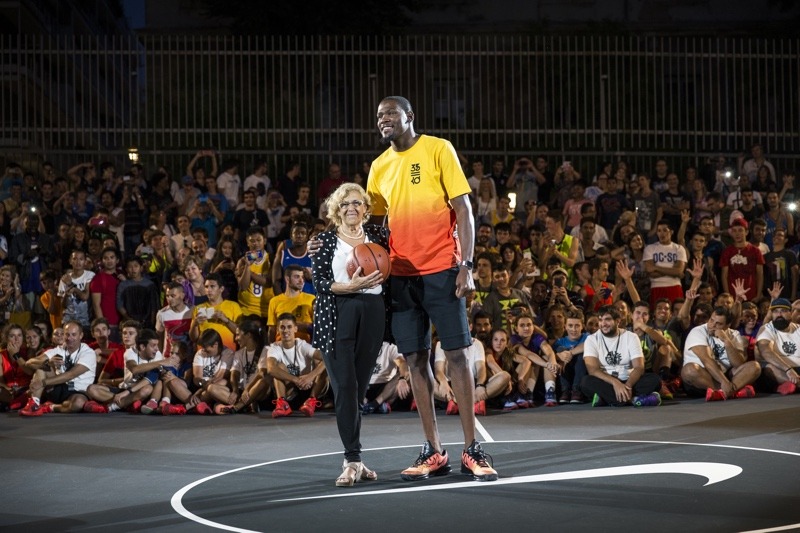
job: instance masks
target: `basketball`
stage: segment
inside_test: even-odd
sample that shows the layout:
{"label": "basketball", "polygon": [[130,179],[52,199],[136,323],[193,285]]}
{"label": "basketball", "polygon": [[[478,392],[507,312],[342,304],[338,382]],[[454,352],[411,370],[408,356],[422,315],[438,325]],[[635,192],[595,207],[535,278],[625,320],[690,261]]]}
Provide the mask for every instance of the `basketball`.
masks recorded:
{"label": "basketball", "polygon": [[348,276],[352,277],[358,266],[362,268],[361,276],[366,276],[379,269],[385,279],[388,277],[390,272],[390,267],[389,254],[383,247],[376,243],[362,243],[353,248],[347,259],[346,266]]}

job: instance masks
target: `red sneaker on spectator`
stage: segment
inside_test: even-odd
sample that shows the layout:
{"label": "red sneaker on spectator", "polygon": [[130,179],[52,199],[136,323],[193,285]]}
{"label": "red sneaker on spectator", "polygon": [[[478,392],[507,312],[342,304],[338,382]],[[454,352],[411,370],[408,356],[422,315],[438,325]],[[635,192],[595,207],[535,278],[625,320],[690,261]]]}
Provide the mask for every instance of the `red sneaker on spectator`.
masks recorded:
{"label": "red sneaker on spectator", "polygon": [[174,405],[176,404],[164,404],[161,409],[161,413],[165,416],[178,415],[186,415],[186,409],[184,405],[180,404]]}
{"label": "red sneaker on spectator", "polygon": [[755,390],[752,385],[747,385],[736,391],[735,396],[736,399],[742,398],[752,398],[756,396]]}
{"label": "red sneaker on spectator", "polygon": [[457,403],[453,400],[449,400],[447,404],[446,411],[446,415],[458,415],[459,413],[459,409]]}
{"label": "red sneaker on spectator", "polygon": [[273,401],[275,407],[272,412],[272,418],[285,417],[291,415],[292,411],[290,406],[287,401],[283,398],[279,398]]}
{"label": "red sneaker on spectator", "polygon": [[797,386],[793,383],[788,381],[783,383],[778,386],[776,392],[782,395],[789,395],[794,394],[797,390]]}
{"label": "red sneaker on spectator", "polygon": [[303,404],[300,408],[300,411],[304,413],[308,417],[314,416],[316,408],[320,407],[323,403],[321,401],[313,397],[309,397]]}
{"label": "red sneaker on spectator", "polygon": [[95,401],[90,400],[85,403],[83,408],[83,412],[101,414],[108,413],[108,409],[103,405]]}

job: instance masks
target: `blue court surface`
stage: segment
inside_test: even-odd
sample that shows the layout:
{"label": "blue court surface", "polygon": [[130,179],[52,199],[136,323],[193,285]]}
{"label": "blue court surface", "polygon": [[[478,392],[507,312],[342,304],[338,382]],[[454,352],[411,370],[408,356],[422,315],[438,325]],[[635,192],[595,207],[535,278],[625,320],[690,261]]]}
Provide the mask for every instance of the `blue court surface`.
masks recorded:
{"label": "blue court surface", "polygon": [[514,531],[524,529],[559,531],[678,531],[719,532],[800,530],[800,396],[761,395],[753,399],[706,403],[701,400],[683,400],[645,409],[579,406],[540,407],[507,413],[493,411],[479,419],[479,434],[501,477],[497,482],[475,482],[458,472],[463,438],[458,419],[438,411],[439,427],[454,469],[450,475],[415,483],[400,481],[399,472],[415,460],[423,438],[417,414],[406,412],[366,416],[363,421],[364,462],[378,473],[380,479],[345,489],[333,486],[343,460],[332,411],[320,411],[313,419],[298,415],[273,421],[268,411],[257,415],[161,417],[126,414],[88,415],[48,415],[28,420],[13,414],[0,414],[0,466],[4,478],[0,525],[3,531],[192,532],[198,531],[339,532]]}

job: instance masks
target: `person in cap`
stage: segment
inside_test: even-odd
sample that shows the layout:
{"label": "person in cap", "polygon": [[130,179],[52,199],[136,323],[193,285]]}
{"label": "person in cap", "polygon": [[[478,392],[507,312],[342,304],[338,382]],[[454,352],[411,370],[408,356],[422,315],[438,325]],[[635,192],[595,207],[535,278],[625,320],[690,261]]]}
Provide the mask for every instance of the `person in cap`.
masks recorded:
{"label": "person in cap", "polygon": [[705,396],[706,401],[718,401],[736,398],[744,398],[756,396],[752,385],[761,374],[761,368],[757,361],[747,361],[744,342],[738,331],[731,329],[732,315],[730,309],[718,305],[713,311],[707,323],[698,326],[692,329],[684,343],[683,366],[681,373],[684,388],[690,396]]}
{"label": "person in cap", "polygon": [[770,310],[772,320],[763,327],[757,336],[757,360],[762,364],[762,372],[775,388],[776,392],[785,395],[794,394],[797,390],[800,383],[800,352],[798,348],[800,344],[800,327],[791,321],[792,305],[788,299],[778,298],[771,301]]}
{"label": "person in cap", "polygon": [[720,259],[722,291],[736,294],[736,284],[740,279],[746,290],[746,299],[750,300],[762,295],[764,275],[763,271],[764,259],[761,251],[747,241],[748,223],[744,218],[737,218],[731,224],[729,232],[734,242],[723,251]]}

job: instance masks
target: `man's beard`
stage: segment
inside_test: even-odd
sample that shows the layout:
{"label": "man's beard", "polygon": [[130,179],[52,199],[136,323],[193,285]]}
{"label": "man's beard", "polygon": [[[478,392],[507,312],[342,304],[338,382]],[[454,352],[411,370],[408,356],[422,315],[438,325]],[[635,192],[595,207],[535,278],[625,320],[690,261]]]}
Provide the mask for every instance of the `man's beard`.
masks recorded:
{"label": "man's beard", "polygon": [[618,334],[618,329],[615,325],[615,327],[613,327],[610,333],[605,333],[601,327],[600,331],[605,337],[609,338],[613,338],[617,336]]}

